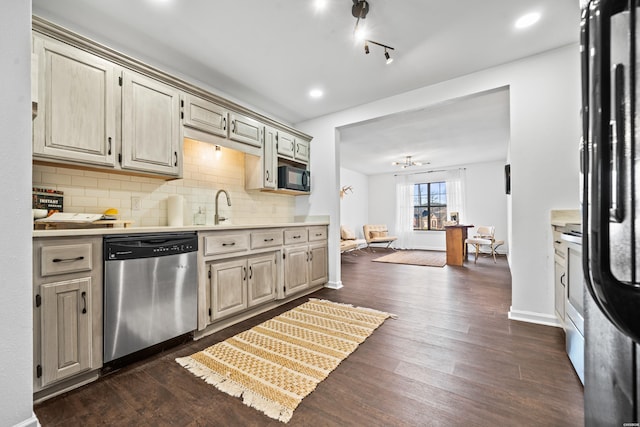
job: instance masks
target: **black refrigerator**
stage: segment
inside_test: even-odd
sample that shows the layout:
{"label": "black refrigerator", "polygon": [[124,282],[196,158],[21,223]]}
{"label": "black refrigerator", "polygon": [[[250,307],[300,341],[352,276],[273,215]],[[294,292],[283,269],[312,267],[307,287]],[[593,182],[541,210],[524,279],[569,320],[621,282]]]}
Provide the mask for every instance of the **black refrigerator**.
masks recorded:
{"label": "black refrigerator", "polygon": [[638,105],[639,37],[638,7],[640,0],[590,0],[582,10],[581,32],[583,123],[581,149],[583,222],[582,227],[582,255],[585,284],[588,292],[584,292],[585,376],[585,426],[612,426],[635,425],[640,419],[638,389],[639,382],[640,304],[640,239],[635,239],[636,228],[640,229],[640,184],[636,168],[639,164],[640,121]]}

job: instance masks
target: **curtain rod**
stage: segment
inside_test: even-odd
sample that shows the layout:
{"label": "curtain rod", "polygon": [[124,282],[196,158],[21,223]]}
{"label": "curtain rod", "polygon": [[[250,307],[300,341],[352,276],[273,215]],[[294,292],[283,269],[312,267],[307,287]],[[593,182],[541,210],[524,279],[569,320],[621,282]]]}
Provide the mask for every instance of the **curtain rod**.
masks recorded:
{"label": "curtain rod", "polygon": [[454,170],[466,170],[466,168],[451,168],[453,169],[449,169],[431,170],[418,172],[399,174],[394,174],[394,176],[404,176],[421,174],[425,174],[439,172],[444,172]]}

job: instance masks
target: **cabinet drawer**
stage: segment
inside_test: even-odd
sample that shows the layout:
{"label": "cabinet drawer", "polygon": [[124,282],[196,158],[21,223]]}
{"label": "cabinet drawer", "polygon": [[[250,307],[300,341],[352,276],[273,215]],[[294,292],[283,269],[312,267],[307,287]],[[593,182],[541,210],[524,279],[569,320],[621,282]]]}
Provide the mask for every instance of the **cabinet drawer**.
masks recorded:
{"label": "cabinet drawer", "polygon": [[242,233],[240,234],[235,234],[217,235],[205,236],[204,241],[204,255],[211,255],[228,253],[232,252],[245,251],[249,249],[249,233]]}
{"label": "cabinet drawer", "polygon": [[43,277],[47,276],[92,270],[92,246],[89,242],[84,244],[78,244],[54,246],[47,246],[42,248],[41,257],[41,274]]}
{"label": "cabinet drawer", "polygon": [[298,243],[302,243],[307,242],[307,232],[305,228],[298,228],[296,229],[284,230],[284,243],[285,245]]}
{"label": "cabinet drawer", "polygon": [[281,246],[283,243],[283,235],[282,230],[254,232],[251,233],[251,248],[254,249],[276,246]]}
{"label": "cabinet drawer", "polygon": [[323,226],[319,226],[321,227],[310,227],[308,230],[308,239],[311,243],[311,241],[315,241],[326,240],[327,238],[327,228]]}

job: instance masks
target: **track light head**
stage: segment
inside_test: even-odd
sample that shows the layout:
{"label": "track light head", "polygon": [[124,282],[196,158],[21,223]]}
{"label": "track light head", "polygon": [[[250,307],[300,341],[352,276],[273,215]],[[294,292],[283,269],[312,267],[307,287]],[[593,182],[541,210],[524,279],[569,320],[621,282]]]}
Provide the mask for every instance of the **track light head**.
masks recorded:
{"label": "track light head", "polygon": [[364,48],[365,54],[369,54],[369,47],[367,42],[365,42]]}
{"label": "track light head", "polygon": [[391,64],[393,62],[393,58],[390,57],[390,55],[386,49],[384,54],[386,59],[386,64]]}

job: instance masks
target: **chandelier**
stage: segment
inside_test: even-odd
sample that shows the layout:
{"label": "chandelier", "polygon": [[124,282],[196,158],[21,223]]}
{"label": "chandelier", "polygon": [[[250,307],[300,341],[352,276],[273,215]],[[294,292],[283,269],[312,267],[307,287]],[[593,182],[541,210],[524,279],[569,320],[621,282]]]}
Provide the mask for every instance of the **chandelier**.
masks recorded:
{"label": "chandelier", "polygon": [[412,161],[412,156],[406,156],[404,162],[392,162],[392,165],[397,166],[399,166],[404,169],[413,166],[421,166],[425,163],[414,161]]}

